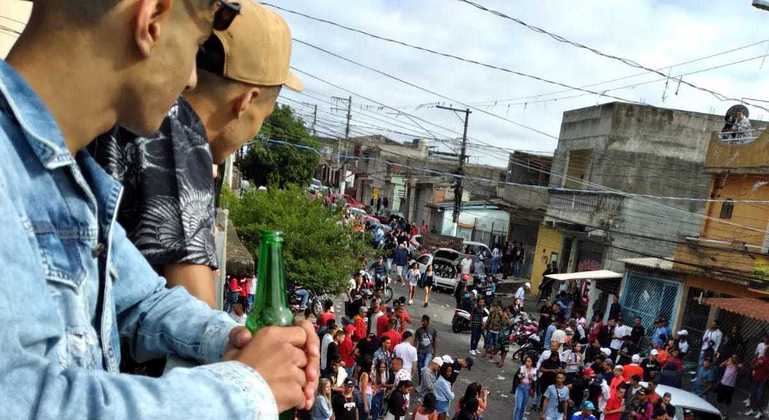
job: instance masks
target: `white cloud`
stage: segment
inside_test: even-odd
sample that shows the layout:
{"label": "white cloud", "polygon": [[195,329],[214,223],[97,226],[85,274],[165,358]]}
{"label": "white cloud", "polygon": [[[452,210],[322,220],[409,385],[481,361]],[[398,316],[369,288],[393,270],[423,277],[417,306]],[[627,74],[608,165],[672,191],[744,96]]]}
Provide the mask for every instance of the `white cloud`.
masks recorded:
{"label": "white cloud", "polygon": [[[385,0],[331,1],[272,0],[278,5],[381,35],[578,86],[637,73],[636,69],[563,44],[458,1],[439,0],[405,1]],[[749,0],[733,0],[716,2],[635,0],[629,1],[584,0],[580,1],[550,0],[523,3],[497,0],[482,0],[483,4],[606,52],[632,59],[648,66],[658,67],[707,55],[767,38],[763,25],[769,18],[769,14],[752,8]],[[397,46],[282,12],[298,38],[443,94],[467,102],[514,98],[561,90],[555,86]],[[413,109],[419,104],[446,101],[298,44],[294,51],[294,62],[297,67],[361,94],[405,110],[461,133],[461,123],[454,115],[432,109]],[[689,82],[717,90],[732,97],[769,98],[769,62],[761,69],[759,60],[685,78]],[[731,105],[685,86],[675,95],[676,83],[671,81],[663,104],[664,82],[611,92],[617,96],[659,106],[721,114]],[[499,105],[489,111],[558,136],[563,111],[612,101],[592,95],[553,102],[509,106]],[[503,147],[530,150],[553,150],[557,141],[475,111],[470,119],[470,137]],[[673,75],[769,53],[769,42],[748,49],[675,69]],[[305,78],[308,88],[330,95],[348,96],[343,92]],[[658,75],[647,75],[592,89],[599,91],[615,86],[657,79]],[[768,118],[769,114],[753,108],[754,116]],[[448,136],[448,132],[430,128],[437,136]],[[364,121],[368,117],[354,113],[353,120]],[[486,162],[501,163],[487,154]],[[286,93],[290,96],[307,102],[308,98]],[[353,95],[356,103],[366,102]]]}

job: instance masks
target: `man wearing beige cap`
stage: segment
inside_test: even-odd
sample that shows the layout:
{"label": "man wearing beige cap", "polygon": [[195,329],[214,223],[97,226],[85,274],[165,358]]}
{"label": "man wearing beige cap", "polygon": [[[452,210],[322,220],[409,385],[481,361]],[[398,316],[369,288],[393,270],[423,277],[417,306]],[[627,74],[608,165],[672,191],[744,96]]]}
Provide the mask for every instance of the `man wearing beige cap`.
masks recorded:
{"label": "man wearing beige cap", "polygon": [[218,267],[214,241],[215,194],[212,164],[220,164],[258,133],[264,120],[271,114],[282,85],[299,92],[303,85],[289,70],[291,50],[291,34],[286,22],[274,12],[251,1],[244,1],[237,19],[226,30],[214,32],[201,48],[197,56],[198,87],[178,99],[169,112],[158,133],[149,137],[138,137],[119,127],[100,137],[90,147],[91,152],[104,169],[123,184],[125,189],[118,220],[128,233],[129,237],[158,272],[166,278],[168,287],[181,286],[213,308],[216,304],[214,272]]}

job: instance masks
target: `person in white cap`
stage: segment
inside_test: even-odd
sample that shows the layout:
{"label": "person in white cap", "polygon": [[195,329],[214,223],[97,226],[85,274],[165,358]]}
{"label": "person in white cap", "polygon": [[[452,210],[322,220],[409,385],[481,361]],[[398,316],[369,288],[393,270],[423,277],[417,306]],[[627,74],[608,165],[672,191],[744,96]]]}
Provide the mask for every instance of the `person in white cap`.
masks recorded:
{"label": "person in white cap", "polygon": [[441,357],[434,357],[421,371],[419,395],[422,399],[429,393],[433,392],[434,385],[437,380],[439,369],[445,363]]}
{"label": "person in white cap", "polygon": [[634,354],[631,358],[631,363],[624,365],[623,370],[623,375],[626,380],[630,380],[633,376],[637,375],[642,378],[644,377],[644,370],[640,364],[642,360],[640,354]]}

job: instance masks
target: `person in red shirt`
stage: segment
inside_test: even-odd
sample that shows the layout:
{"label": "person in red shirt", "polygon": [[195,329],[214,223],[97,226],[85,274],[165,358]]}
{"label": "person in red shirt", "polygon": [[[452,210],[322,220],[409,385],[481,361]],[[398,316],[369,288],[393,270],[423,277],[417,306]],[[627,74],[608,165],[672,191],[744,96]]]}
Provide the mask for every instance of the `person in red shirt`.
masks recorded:
{"label": "person in red shirt", "polygon": [[329,320],[335,319],[335,315],[333,311],[332,312],[333,307],[333,303],[329,300],[323,303],[324,310],[318,317],[318,324],[321,329],[327,326]]}
{"label": "person in red shirt", "polygon": [[763,354],[755,359],[753,363],[752,375],[753,383],[751,384],[753,388],[750,397],[750,415],[754,412],[761,413],[764,389],[769,378],[769,357],[766,356],[766,349]]}
{"label": "person in red shirt", "polygon": [[355,330],[352,339],[355,343],[365,338],[367,334],[367,325],[365,317],[366,307],[361,307],[358,314],[353,318],[353,323]]}
{"label": "person in red shirt", "polygon": [[379,336],[390,338],[391,343],[389,348],[395,348],[401,341],[401,334],[397,331],[396,326],[396,320],[391,318],[386,330]]}
{"label": "person in red shirt", "polygon": [[407,325],[411,325],[411,319],[409,314],[406,308],[402,305],[397,305],[395,308],[395,315],[398,320],[398,332],[402,334],[407,329]]}
{"label": "person in red shirt", "polygon": [[345,336],[343,340],[339,345],[339,350],[340,356],[344,364],[345,369],[348,370],[348,374],[350,373],[353,366],[355,362],[355,347],[352,341],[352,338],[356,328],[352,325],[347,325],[344,330],[345,332]]}
{"label": "person in red shirt", "polygon": [[250,278],[244,277],[238,280],[240,289],[240,303],[242,303],[245,309],[249,305],[247,305],[250,287]]}
{"label": "person in red shirt", "polygon": [[624,368],[620,365],[615,366],[613,371],[614,375],[611,381],[610,386],[610,396],[612,396],[617,392],[618,388],[626,383],[623,374]]}
{"label": "person in red shirt", "polygon": [[604,420],[621,420],[622,414],[624,410],[624,398],[627,386],[627,385],[623,383],[618,386],[617,390],[608,400],[604,410]]}
{"label": "person in red shirt", "polygon": [[393,310],[390,306],[386,308],[386,313],[378,318],[376,324],[376,328],[377,336],[382,336],[387,329],[390,323],[390,320],[393,315]]}
{"label": "person in red shirt", "polygon": [[640,355],[634,354],[631,359],[633,361],[629,364],[623,366],[623,376],[626,381],[629,381],[633,376],[637,375],[643,378],[644,374],[643,369],[640,365],[641,361]]}

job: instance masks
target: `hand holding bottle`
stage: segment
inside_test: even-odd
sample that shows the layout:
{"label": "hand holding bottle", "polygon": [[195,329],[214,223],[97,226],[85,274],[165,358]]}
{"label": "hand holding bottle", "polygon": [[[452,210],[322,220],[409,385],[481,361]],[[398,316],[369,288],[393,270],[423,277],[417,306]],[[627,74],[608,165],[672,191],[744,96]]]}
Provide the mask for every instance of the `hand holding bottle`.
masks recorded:
{"label": "hand holding bottle", "polygon": [[305,389],[308,382],[305,370],[308,366],[308,358],[304,350],[308,340],[307,333],[304,327],[270,327],[263,327],[255,333],[252,339],[239,350],[232,349],[225,355],[225,359],[239,361],[256,370],[269,385],[277,402],[279,413],[295,407],[305,408],[307,404]]}

